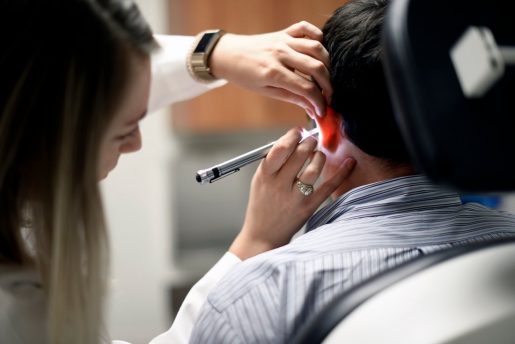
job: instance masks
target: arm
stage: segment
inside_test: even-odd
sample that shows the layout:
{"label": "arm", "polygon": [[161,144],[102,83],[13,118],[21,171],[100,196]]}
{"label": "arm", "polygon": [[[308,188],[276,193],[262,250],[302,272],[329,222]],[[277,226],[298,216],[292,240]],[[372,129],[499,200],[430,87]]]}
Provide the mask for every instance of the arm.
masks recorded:
{"label": "arm", "polygon": [[238,257],[230,253],[226,253],[209,272],[192,287],[182,304],[174,321],[170,329],[164,333],[152,340],[151,344],[180,343],[188,343],[193,327],[201,308],[205,301],[209,292],[218,282],[221,278],[237,264],[242,261]]}
{"label": "arm", "polygon": [[228,81],[240,86],[267,96],[296,104],[302,107],[312,116],[325,113],[325,102],[330,98],[332,91],[327,67],[329,62],[328,54],[321,44],[322,32],[314,26],[304,21],[277,32],[257,35],[242,35],[226,34],[218,42],[210,58],[210,64],[213,74],[221,80],[208,84],[197,82],[190,76],[186,66],[186,59],[195,38],[189,37],[156,35],[156,39],[161,46],[160,50],[152,56],[152,81],[149,108],[152,111],[171,103],[191,98],[223,85]]}
{"label": "arm", "polygon": [[186,64],[187,55],[194,41],[194,37],[184,36],[178,36],[156,35],[155,37],[161,48],[151,56],[151,65],[152,73],[150,95],[149,103],[148,107],[150,112],[157,110],[172,103],[189,99],[226,84],[226,80],[221,80],[208,84],[198,82],[192,78],[187,69]]}

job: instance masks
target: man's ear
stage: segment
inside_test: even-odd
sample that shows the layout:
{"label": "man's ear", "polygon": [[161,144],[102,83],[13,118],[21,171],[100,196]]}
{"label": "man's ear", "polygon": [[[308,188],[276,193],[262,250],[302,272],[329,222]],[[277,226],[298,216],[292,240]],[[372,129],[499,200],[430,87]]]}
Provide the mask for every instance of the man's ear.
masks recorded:
{"label": "man's ear", "polygon": [[342,124],[342,117],[338,114],[330,107],[328,105],[325,117],[319,118],[321,117],[316,117],[317,124],[320,129],[321,133],[321,142],[322,146],[330,152],[334,153],[337,149],[342,140],[344,135],[341,124]]}

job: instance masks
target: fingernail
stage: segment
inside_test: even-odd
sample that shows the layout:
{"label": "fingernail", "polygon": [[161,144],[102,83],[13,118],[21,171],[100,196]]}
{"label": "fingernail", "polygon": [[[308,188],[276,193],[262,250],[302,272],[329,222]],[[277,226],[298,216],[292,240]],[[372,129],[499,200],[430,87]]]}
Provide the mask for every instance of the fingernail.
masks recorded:
{"label": "fingernail", "polygon": [[315,118],[316,116],[312,109],[310,108],[305,108],[306,113],[307,113],[310,118]]}
{"label": "fingernail", "polygon": [[324,110],[317,107],[316,110],[318,117],[324,117],[325,113],[325,111]]}
{"label": "fingernail", "polygon": [[325,89],[323,92],[323,95],[326,101],[328,106],[332,105],[331,104],[332,98],[332,91],[331,93],[326,91]]}

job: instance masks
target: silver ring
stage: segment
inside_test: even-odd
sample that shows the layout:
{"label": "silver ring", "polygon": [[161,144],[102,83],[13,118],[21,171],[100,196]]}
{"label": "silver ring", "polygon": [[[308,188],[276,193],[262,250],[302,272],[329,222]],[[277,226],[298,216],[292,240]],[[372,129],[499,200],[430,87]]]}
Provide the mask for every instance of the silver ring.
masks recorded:
{"label": "silver ring", "polygon": [[300,192],[305,196],[309,196],[314,190],[314,189],[313,185],[306,184],[302,182],[299,180],[297,180],[296,185]]}

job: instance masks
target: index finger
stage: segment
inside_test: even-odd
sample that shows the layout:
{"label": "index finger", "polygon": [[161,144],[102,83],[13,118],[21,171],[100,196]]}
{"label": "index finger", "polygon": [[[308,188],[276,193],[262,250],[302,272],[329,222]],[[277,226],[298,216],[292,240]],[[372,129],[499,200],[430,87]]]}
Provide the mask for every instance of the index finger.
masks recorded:
{"label": "index finger", "polygon": [[326,67],[330,67],[330,58],[329,54],[321,42],[312,39],[304,38],[293,38],[287,42],[288,46],[297,52],[310,56],[322,62]]}
{"label": "index finger", "polygon": [[[274,82],[272,86],[283,89],[307,99],[313,106],[319,116],[323,116],[325,113],[326,105],[324,96],[318,85],[314,82],[287,68],[283,68],[283,72]],[[306,70],[302,64],[289,57],[287,62],[291,65],[291,67],[297,70]]]}
{"label": "index finger", "polygon": [[286,33],[293,37],[299,38],[303,38],[305,37],[313,39],[321,42],[323,37],[323,33],[319,28],[312,24],[306,21],[302,21],[292,25],[285,30]]}
{"label": "index finger", "polygon": [[[292,67],[296,70],[309,77],[316,82],[317,86],[322,89],[326,100],[329,100],[332,94],[332,86],[330,80],[330,73],[324,62],[309,55],[301,53],[292,49],[291,54],[284,57],[285,64]],[[323,102],[322,104],[318,104],[322,110],[326,107]],[[303,95],[307,97],[307,94]]]}
{"label": "index finger", "polygon": [[265,174],[270,175],[274,174],[279,171],[294,151],[296,147],[301,139],[300,131],[297,127],[293,129],[290,129],[287,133],[277,140],[261,164],[261,168]]}

